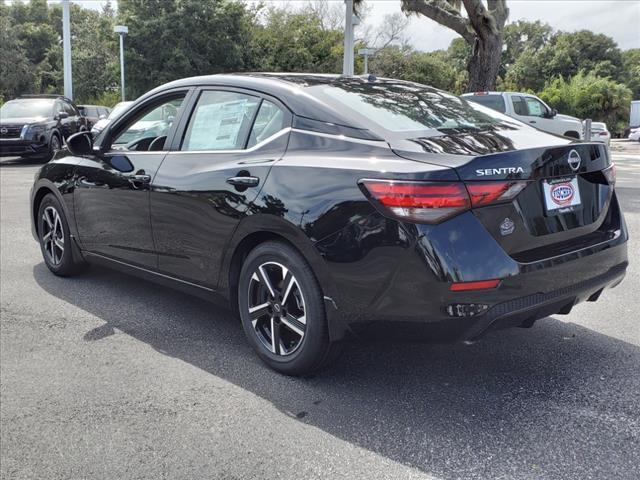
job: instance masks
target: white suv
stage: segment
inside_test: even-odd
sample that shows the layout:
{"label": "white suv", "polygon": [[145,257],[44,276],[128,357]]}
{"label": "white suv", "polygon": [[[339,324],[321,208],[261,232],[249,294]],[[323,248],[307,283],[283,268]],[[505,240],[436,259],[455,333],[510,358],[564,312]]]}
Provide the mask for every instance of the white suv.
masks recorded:
{"label": "white suv", "polygon": [[535,95],[513,92],[478,92],[461,95],[467,100],[486,106],[528,124],[541,130],[559,135],[581,139],[583,138],[583,126],[580,119],[566,115],[558,114],[556,110],[551,108]]}

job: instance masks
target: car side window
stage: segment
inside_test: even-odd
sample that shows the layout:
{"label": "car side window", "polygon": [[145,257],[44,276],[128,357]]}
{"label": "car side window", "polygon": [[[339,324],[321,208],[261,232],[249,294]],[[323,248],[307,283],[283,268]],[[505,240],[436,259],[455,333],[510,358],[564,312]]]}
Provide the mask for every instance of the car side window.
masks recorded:
{"label": "car side window", "polygon": [[150,150],[155,151],[164,149],[166,138],[185,98],[185,94],[181,94],[156,102],[143,109],[129,119],[126,125],[115,132],[115,136],[111,143],[112,149],[121,150],[133,150],[140,151]]}
{"label": "car side window", "polygon": [[258,97],[235,92],[223,91],[203,91],[200,96],[190,118],[183,140],[181,150],[186,151],[221,150],[232,150],[243,149],[250,129],[261,101]]}
{"label": "car side window", "polygon": [[268,100],[263,100],[261,104],[250,134],[247,149],[268,138],[284,128],[285,116],[283,110]]}
{"label": "car side window", "polygon": [[66,110],[63,105],[61,101],[55,101],[54,108],[54,113],[53,111],[54,117],[58,115],[58,113],[62,112],[66,112]]}
{"label": "car side window", "polygon": [[63,102],[64,111],[70,116],[75,116],[78,114],[77,113],[73,107],[73,106],[66,102]]}
{"label": "car side window", "polygon": [[526,97],[526,103],[529,116],[544,117],[547,110],[545,106],[538,99],[531,97]]}
{"label": "car side window", "polygon": [[527,116],[528,115],[527,111],[527,107],[523,97],[519,96],[512,96],[512,101],[514,112],[517,115]]}

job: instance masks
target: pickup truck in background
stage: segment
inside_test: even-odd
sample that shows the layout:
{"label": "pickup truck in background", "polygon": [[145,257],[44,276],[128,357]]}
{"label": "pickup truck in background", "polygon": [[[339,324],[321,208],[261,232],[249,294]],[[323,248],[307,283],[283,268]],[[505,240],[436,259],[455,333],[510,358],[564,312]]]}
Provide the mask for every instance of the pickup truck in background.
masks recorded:
{"label": "pickup truck in background", "polygon": [[556,110],[551,108],[535,95],[513,92],[476,92],[462,95],[465,99],[493,109],[546,132],[578,139],[583,139],[583,126],[580,119],[566,115],[558,114]]}

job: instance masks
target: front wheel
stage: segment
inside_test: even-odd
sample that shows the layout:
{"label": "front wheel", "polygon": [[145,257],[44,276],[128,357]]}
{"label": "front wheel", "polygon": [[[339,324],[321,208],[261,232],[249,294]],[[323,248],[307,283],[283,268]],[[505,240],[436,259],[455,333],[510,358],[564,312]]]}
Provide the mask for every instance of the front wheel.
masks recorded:
{"label": "front wheel", "polygon": [[265,363],[278,372],[289,375],[301,375],[310,373],[326,366],[338,356],[339,344],[330,342],[322,292],[311,268],[302,255],[292,247],[282,242],[266,242],[252,250],[242,266],[238,289],[239,310],[244,330],[250,344]]}
{"label": "front wheel", "polygon": [[50,161],[61,148],[61,143],[60,139],[57,134],[52,134],[50,139],[49,144],[48,150],[45,159],[46,161]]}

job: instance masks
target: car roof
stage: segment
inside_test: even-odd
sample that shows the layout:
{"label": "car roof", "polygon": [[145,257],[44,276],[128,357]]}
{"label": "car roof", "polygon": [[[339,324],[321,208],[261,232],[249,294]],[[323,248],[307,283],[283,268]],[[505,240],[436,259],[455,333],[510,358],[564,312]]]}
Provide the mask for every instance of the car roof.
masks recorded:
{"label": "car roof", "polygon": [[212,86],[233,87],[251,90],[272,96],[282,101],[295,115],[328,123],[362,129],[368,129],[363,125],[354,125],[352,121],[347,121],[341,113],[309,93],[305,92],[306,87],[321,85],[338,85],[345,82],[375,82],[381,84],[401,84],[418,86],[421,88],[439,91],[434,88],[406,81],[386,78],[379,78],[372,75],[358,76],[345,76],[333,74],[298,73],[277,73],[253,72],[251,73],[221,74],[185,78],[162,85],[142,96],[135,103],[165,90],[183,87],[206,86]]}
{"label": "car roof", "polygon": [[63,95],[53,94],[26,94],[18,97],[14,100],[25,99],[58,99],[66,101],[70,103],[74,103],[72,101]]}

